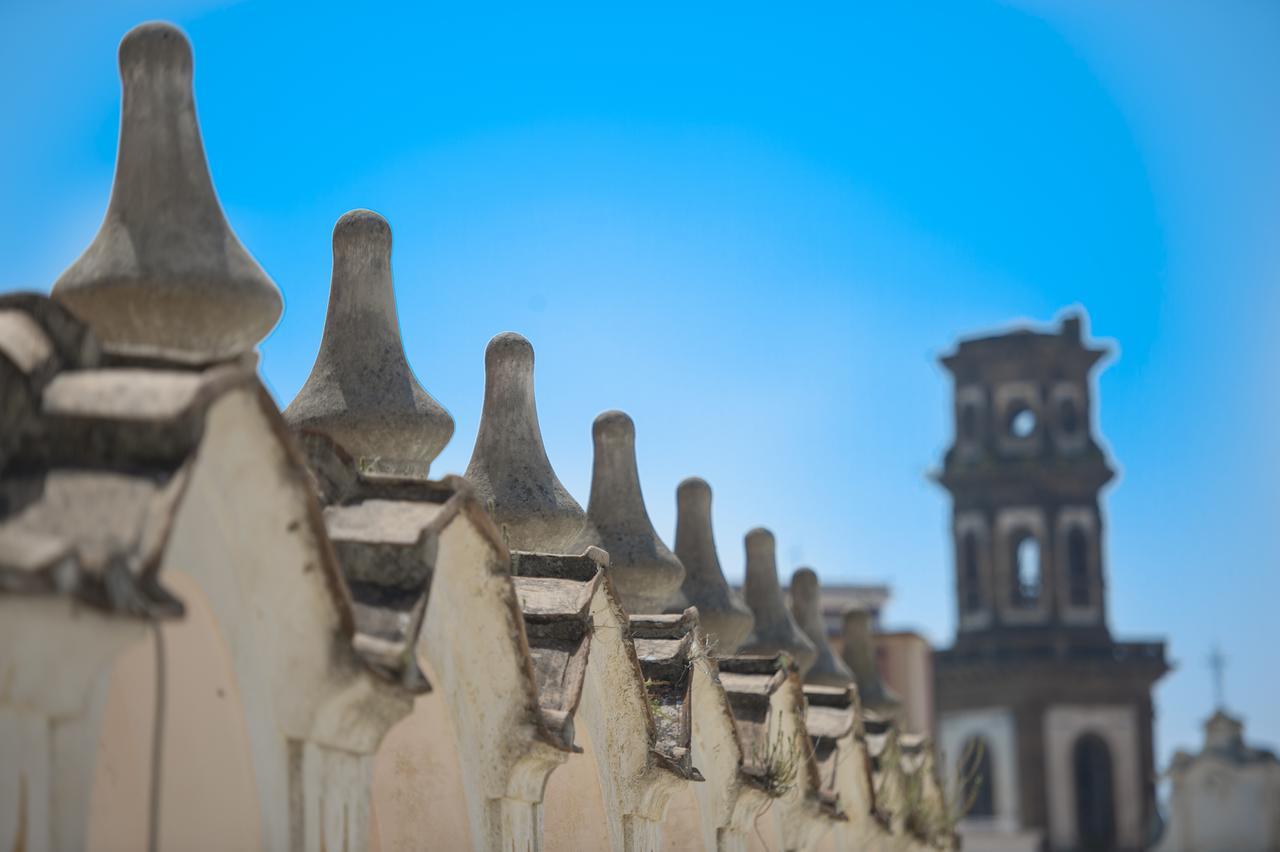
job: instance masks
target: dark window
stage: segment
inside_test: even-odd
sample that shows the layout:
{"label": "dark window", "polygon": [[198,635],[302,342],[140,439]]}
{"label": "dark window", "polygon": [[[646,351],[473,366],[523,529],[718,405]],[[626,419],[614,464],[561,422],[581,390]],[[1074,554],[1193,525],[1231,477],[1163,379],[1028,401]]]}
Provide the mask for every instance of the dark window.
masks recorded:
{"label": "dark window", "polygon": [[965,815],[969,817],[994,817],[996,813],[995,808],[994,781],[990,750],[982,737],[972,737],[962,746],[958,767],[958,783],[961,790],[962,801],[969,801],[969,806]]}
{"label": "dark window", "polygon": [[1088,607],[1091,603],[1090,574],[1088,552],[1088,542],[1085,532],[1078,527],[1072,527],[1068,534],[1067,541],[1067,554],[1069,595],[1070,605],[1078,607]]}
{"label": "dark window", "polygon": [[962,406],[960,416],[960,432],[963,439],[968,442],[975,442],[978,438],[978,413],[977,406],[972,403],[967,403]]}
{"label": "dark window", "polygon": [[962,538],[961,555],[964,599],[966,612],[974,612],[982,609],[982,597],[981,593],[978,543],[975,534],[969,533]]}
{"label": "dark window", "polygon": [[1097,735],[1090,733],[1081,736],[1075,744],[1073,756],[1078,848],[1090,852],[1107,852],[1115,847],[1115,820],[1111,756],[1105,741]]}
{"label": "dark window", "polygon": [[1058,420],[1062,432],[1067,435],[1074,435],[1079,427],[1079,413],[1075,401],[1070,398],[1065,398],[1060,402]]}
{"label": "dark window", "polygon": [[1040,545],[1036,537],[1028,531],[1011,537],[1011,564],[1013,569],[1011,599],[1015,605],[1033,605],[1039,600],[1041,589]]}

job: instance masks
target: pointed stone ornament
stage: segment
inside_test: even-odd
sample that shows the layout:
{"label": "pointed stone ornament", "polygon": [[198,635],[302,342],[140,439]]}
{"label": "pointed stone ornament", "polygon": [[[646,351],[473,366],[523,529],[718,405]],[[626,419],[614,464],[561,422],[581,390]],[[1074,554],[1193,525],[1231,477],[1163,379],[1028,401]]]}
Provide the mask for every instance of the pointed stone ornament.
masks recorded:
{"label": "pointed stone ornament", "polygon": [[335,225],[333,236],[333,266],[329,302],[322,340],[311,374],[283,415],[292,428],[323,433],[346,450],[364,472],[426,477],[430,463],[448,442],[455,426],[450,415],[421,387],[408,364],[399,329],[390,264],[392,241],[390,226],[381,215],[361,208],[344,214]]}
{"label": "pointed stone ornament", "polygon": [[853,674],[863,706],[889,717],[896,716],[901,707],[901,702],[897,695],[882,682],[875,660],[874,638],[871,629],[871,614],[866,608],[854,607],[844,613],[842,627],[843,642],[842,657],[847,667]]}
{"label": "pointed stone ornament", "polygon": [[854,681],[852,673],[844,663],[832,653],[821,614],[819,581],[817,575],[812,569],[805,567],[793,573],[790,588],[791,610],[796,622],[817,650],[816,662],[804,676],[805,683],[826,686],[844,687]]}
{"label": "pointed stone ornament", "polygon": [[613,410],[599,414],[593,424],[594,458],[588,517],[598,538],[598,544],[608,552],[610,559],[610,578],[628,614],[660,614],[674,598],[685,575],[685,568],[658,536],[647,513],[639,481],[635,449],[635,430],[633,420],[624,412]]}
{"label": "pointed stone ornament", "polygon": [[485,349],[485,397],[476,442],[465,476],[473,485],[504,534],[512,551],[567,554],[583,536],[587,515],[557,477],[547,457],[540,430],[534,392],[534,351],[527,338],[511,332],[496,335]]}
{"label": "pointed stone ornament", "polygon": [[675,552],[686,571],[681,590],[685,603],[698,609],[700,625],[707,638],[708,650],[717,657],[732,655],[751,630],[753,617],[740,597],[726,582],[717,554],[711,518],[711,488],[704,479],[692,477],[681,482],[677,489],[677,525],[675,537]]}
{"label": "pointed stone ornament", "polygon": [[208,361],[234,357],[250,351],[274,326],[282,311],[282,298],[271,280],[241,244],[227,223],[213,188],[198,127],[192,89],[192,51],[186,36],[171,24],[154,22],[137,26],[123,38],[118,51],[123,92],[116,170],[106,217],[92,243],[55,283],[51,295],[89,325],[108,348],[150,354],[169,352],[181,357]]}
{"label": "pointed stone ornament", "polygon": [[745,537],[746,559],[746,573],[743,591],[745,600],[755,618],[753,629],[739,649],[740,655],[775,654],[782,650],[794,658],[802,677],[813,665],[818,654],[813,644],[800,628],[787,608],[777,576],[775,536],[766,528],[754,528]]}

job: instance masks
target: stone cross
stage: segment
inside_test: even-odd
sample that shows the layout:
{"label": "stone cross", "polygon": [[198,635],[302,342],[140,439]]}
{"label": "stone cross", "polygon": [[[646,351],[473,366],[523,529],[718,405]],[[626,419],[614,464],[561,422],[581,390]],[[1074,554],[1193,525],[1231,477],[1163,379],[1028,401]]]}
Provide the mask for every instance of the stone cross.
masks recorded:
{"label": "stone cross", "polygon": [[1212,673],[1214,689],[1214,702],[1216,711],[1224,708],[1224,674],[1227,662],[1219,647],[1215,645],[1208,659],[1208,664]]}

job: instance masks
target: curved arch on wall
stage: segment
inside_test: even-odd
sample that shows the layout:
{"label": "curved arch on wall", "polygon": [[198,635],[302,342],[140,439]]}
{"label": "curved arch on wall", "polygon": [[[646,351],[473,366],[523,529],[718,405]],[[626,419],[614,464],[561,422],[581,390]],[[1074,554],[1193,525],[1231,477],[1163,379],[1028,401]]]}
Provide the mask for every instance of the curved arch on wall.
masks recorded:
{"label": "curved arch on wall", "polygon": [[1084,849],[1088,847],[1078,838],[1078,818],[1080,811],[1077,801],[1076,748],[1080,741],[1105,743],[1110,769],[1111,796],[1107,797],[1114,817],[1114,845],[1118,848],[1142,848],[1148,827],[1144,821],[1143,778],[1139,716],[1143,711],[1139,704],[1113,704],[1064,704],[1048,706],[1043,717],[1046,789],[1048,809],[1049,842],[1056,848]]}
{"label": "curved arch on wall", "polygon": [[966,787],[962,794],[970,806],[965,816],[973,818],[994,818],[997,814],[995,793],[997,780],[994,774],[994,764],[991,745],[987,738],[979,734],[974,734],[966,739],[957,757],[958,765],[958,778],[966,780]]}
{"label": "curved arch on wall", "polygon": [[371,786],[370,852],[395,852],[417,849],[473,849],[466,798],[457,746],[459,741],[450,711],[439,691],[417,697],[412,713],[398,722],[389,730],[376,755]]}
{"label": "curved arch on wall", "polygon": [[[162,749],[159,848],[193,850],[216,849],[261,850],[262,835],[246,718],[226,639],[198,583],[183,572],[165,571],[164,583],[187,607],[184,618],[163,624],[165,713]],[[88,846],[89,850],[147,849],[148,811],[156,681],[154,637],[125,652],[111,672],[90,802]]]}
{"label": "curved arch on wall", "polygon": [[610,849],[610,838],[595,750],[586,725],[575,728],[575,741],[583,752],[570,755],[566,763],[551,774],[545,792],[544,849]]}
{"label": "curved arch on wall", "polygon": [[939,720],[937,741],[940,759],[940,773],[952,801],[960,798],[960,792],[956,787],[966,743],[977,738],[985,742],[985,758],[990,764],[989,774],[991,793],[992,812],[989,817],[971,813],[962,818],[961,828],[967,826],[976,830],[1019,831],[1021,822],[1020,813],[1016,728],[1012,711],[1005,707],[989,707],[943,714]]}

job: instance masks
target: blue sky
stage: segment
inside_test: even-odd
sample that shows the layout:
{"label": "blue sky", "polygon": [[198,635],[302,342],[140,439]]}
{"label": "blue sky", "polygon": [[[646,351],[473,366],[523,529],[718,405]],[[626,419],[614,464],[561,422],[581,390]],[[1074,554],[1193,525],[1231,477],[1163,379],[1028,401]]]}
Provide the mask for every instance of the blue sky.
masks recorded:
{"label": "blue sky", "polygon": [[590,420],[613,406],[635,417],[642,482],[656,527],[670,537],[677,481],[694,473],[711,481],[721,557],[731,578],[742,574],[741,534],[760,523],[776,531],[783,571],[809,563],[828,581],[887,581],[896,589],[888,620],[946,642],[954,629],[947,498],[925,479],[949,440],[949,386],[935,359],[959,337],[1025,319],[1048,323],[1069,305],[1088,309],[1092,333],[1117,347],[1099,380],[1101,430],[1123,473],[1106,495],[1112,627],[1122,637],[1166,636],[1178,668],[1157,690],[1158,754],[1200,743],[1199,723],[1212,708],[1206,657],[1216,641],[1228,656],[1227,699],[1257,740],[1280,744],[1280,678],[1275,677],[1275,602],[1280,599],[1277,337],[1280,215],[1280,7],[1273,3],[1039,3],[838,4],[826,9],[744,4],[648,4],[632,10],[540,5],[538,9],[414,6],[355,15],[351,3],[111,3],[6,3],[0,10],[0,192],[0,289],[46,289],[94,236],[110,191],[118,118],[117,40],[135,22],[162,17],[183,26],[195,43],[197,103],[214,180],[233,228],[285,293],[286,314],[262,348],[265,378],[283,406],[307,376],[323,326],[332,224],[348,208],[371,207],[389,217],[395,236],[394,270],[407,351],[422,382],[455,416],[458,433],[433,470],[462,471],[470,454],[481,402],[484,342],[503,329],[525,333],[537,348],[539,405],[549,454],[566,485],[585,505],[590,479]]}

